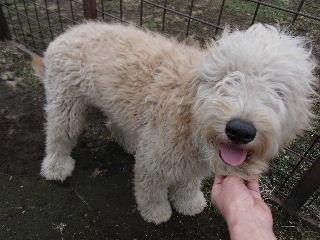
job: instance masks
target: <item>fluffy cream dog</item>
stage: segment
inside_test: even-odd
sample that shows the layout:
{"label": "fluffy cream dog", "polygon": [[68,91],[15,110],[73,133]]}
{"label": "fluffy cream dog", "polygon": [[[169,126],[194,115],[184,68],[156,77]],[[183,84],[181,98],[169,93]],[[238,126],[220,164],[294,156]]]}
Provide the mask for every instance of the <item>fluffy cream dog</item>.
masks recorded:
{"label": "fluffy cream dog", "polygon": [[200,213],[207,204],[201,190],[201,180],[209,174],[211,167],[217,174],[236,174],[248,179],[253,174],[259,174],[267,168],[270,159],[309,124],[312,87],[315,82],[313,71],[315,63],[312,59],[303,39],[293,37],[273,27],[258,24],[251,27],[246,31],[225,32],[221,38],[207,49],[191,47],[157,34],[140,30],[132,26],[89,22],[71,29],[52,42],[45,53],[43,79],[46,92],[47,133],[46,156],[42,163],[41,173],[46,179],[63,181],[72,174],[76,162],[69,156],[84,125],[87,106],[99,107],[107,117],[112,134],[127,151],[135,155],[134,181],[135,195],[139,211],[144,219],[157,224],[167,221],[172,213],[169,200],[179,212],[189,215]]}

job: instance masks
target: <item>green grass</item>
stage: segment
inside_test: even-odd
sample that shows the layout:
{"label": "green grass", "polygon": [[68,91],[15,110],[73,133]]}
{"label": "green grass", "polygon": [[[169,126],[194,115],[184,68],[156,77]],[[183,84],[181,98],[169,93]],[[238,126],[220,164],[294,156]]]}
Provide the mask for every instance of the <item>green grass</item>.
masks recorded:
{"label": "green grass", "polygon": [[[43,1],[36,1],[39,5],[38,9],[39,17],[41,24],[40,28],[34,21],[30,20],[31,26],[31,30],[36,36],[32,39],[28,22],[24,16],[19,15],[22,24],[22,28],[19,27],[18,15],[16,14],[14,4],[10,5],[11,17],[19,42],[25,42],[34,48],[43,50],[42,42],[40,39],[40,32],[41,30],[46,46],[51,40],[51,32],[45,27],[49,25],[44,6]],[[221,22],[222,26],[227,25],[236,26],[241,29],[249,26],[252,20],[257,4],[244,0],[226,0]],[[194,1],[193,16],[209,22],[216,23],[218,18],[221,4],[221,0],[198,0]],[[261,5],[255,21],[286,26],[290,24],[293,18],[293,14],[285,12]],[[170,35],[177,36],[182,40],[185,36],[188,19],[184,17],[173,14],[167,11],[165,25],[165,33]],[[143,22],[144,26],[155,31],[161,31],[163,10],[145,3],[143,10]],[[308,19],[304,17],[298,17],[296,24],[293,30],[299,34],[308,35],[317,40],[320,35],[320,25],[317,21]],[[203,44],[214,36],[215,28],[204,25],[195,21],[191,21],[190,30],[190,35],[192,35]],[[139,24],[140,20],[140,1],[131,0],[127,0],[123,2],[123,19],[127,21]],[[56,1],[48,1],[48,6],[50,18],[50,24],[54,28],[53,37],[57,36],[61,30],[60,23]],[[186,14],[190,12],[190,1],[168,0],[167,7],[180,11]],[[307,0],[303,6],[302,12],[312,15],[318,16],[320,11],[320,2],[313,0]],[[63,17],[72,18],[69,1],[60,1],[60,6],[63,25],[64,29],[73,24]],[[294,10],[297,9],[300,0],[274,0],[265,2],[278,6]],[[104,11],[115,16],[120,17],[119,4],[119,0],[105,1],[104,2]],[[21,1],[17,1],[17,7],[20,12],[24,14],[27,8],[29,16],[36,19],[34,8],[32,1],[26,1],[26,9]],[[75,21],[81,21],[83,18],[83,6],[73,3]],[[98,20],[113,21],[115,20],[107,16],[102,17],[102,13],[98,12]],[[163,6],[164,0],[153,0],[153,2]],[[10,20],[9,25],[13,36],[15,34]],[[99,0],[96,7],[101,10],[102,6]],[[5,15],[10,19],[6,8],[4,8]],[[25,40],[22,35],[22,30],[25,34]]]}
{"label": "green grass", "polygon": [[[272,24],[278,24],[281,26],[286,26],[290,24],[295,14],[289,13],[266,6],[262,5],[261,4],[257,15],[256,22],[260,22]],[[251,22],[253,16],[257,6],[257,4],[249,1],[237,0],[230,1],[226,0],[226,11],[232,16],[237,16],[243,19],[247,23]],[[306,33],[310,36],[318,37],[320,33],[320,23],[314,20],[299,16],[296,21],[295,28],[294,26],[293,30],[299,33]],[[315,16],[319,16],[320,8],[320,1],[306,1],[301,10],[301,12],[311,15]],[[295,0],[291,1],[287,0],[276,0],[272,1],[267,1],[267,3],[280,7],[296,11],[300,2],[299,0]]]}
{"label": "green grass", "polygon": [[[42,88],[42,84],[39,79],[35,76],[31,66],[30,60],[26,60],[26,55],[21,52],[17,50],[13,44],[6,44],[6,48],[1,47],[0,56],[0,73],[10,72],[13,76],[13,81],[16,81],[18,85],[31,87],[31,89],[38,89]],[[2,45],[0,41],[0,47]]]}

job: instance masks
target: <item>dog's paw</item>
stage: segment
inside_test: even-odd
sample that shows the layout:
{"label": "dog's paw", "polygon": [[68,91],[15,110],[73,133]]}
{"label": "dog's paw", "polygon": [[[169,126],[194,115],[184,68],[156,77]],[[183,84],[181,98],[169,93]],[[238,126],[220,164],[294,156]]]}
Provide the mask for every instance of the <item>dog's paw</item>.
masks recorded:
{"label": "dog's paw", "polygon": [[141,216],[148,222],[151,222],[158,225],[159,224],[165,222],[169,220],[172,214],[172,210],[170,204],[168,203],[164,203],[162,204],[152,205],[143,207],[140,211]]}
{"label": "dog's paw", "polygon": [[49,180],[64,181],[67,177],[71,176],[75,165],[75,160],[68,156],[62,158],[55,155],[49,155],[44,158],[41,168],[41,173],[40,173],[45,179]]}
{"label": "dog's paw", "polygon": [[183,197],[174,199],[173,204],[176,210],[182,214],[192,216],[200,213],[203,211],[207,204],[203,194],[201,191],[199,191],[190,198]]}

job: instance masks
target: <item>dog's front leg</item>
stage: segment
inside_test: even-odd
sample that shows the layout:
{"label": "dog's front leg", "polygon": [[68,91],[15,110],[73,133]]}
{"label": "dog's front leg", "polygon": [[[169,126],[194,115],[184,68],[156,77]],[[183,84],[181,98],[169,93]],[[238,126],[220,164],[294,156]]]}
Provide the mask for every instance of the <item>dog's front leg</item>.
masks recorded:
{"label": "dog's front leg", "polygon": [[167,180],[161,172],[154,172],[145,164],[146,160],[144,159],[140,159],[136,157],[136,162],[134,171],[135,177],[134,175],[135,195],[138,208],[141,215],[146,221],[151,222],[157,224],[168,221],[172,214],[172,210],[168,200],[168,188],[169,184]]}
{"label": "dog's front leg", "polygon": [[173,204],[173,205],[177,211],[185,215],[191,215],[191,216],[199,213],[203,211],[203,210],[206,206],[206,201],[203,194],[201,190],[201,180],[199,179],[191,179],[193,180],[186,181],[182,181],[175,184],[174,184],[170,190],[170,198]]}

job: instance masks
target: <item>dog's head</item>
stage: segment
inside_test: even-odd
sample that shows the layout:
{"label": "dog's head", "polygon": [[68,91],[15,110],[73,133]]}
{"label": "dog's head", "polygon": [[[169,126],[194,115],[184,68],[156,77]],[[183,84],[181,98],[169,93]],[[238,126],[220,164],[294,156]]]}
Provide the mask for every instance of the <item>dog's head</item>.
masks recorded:
{"label": "dog's head", "polygon": [[258,174],[267,168],[269,160],[277,154],[280,148],[284,147],[302,131],[308,127],[312,114],[310,113],[311,101],[315,79],[313,71],[316,65],[311,56],[310,49],[306,48],[306,41],[302,38],[293,37],[273,27],[257,24],[244,31],[236,31],[232,33],[224,33],[220,39],[211,46],[200,68],[195,102],[193,112],[195,121],[194,136],[200,140],[203,155],[206,159],[212,161],[215,172],[219,174],[236,174],[248,179],[252,174]]}

